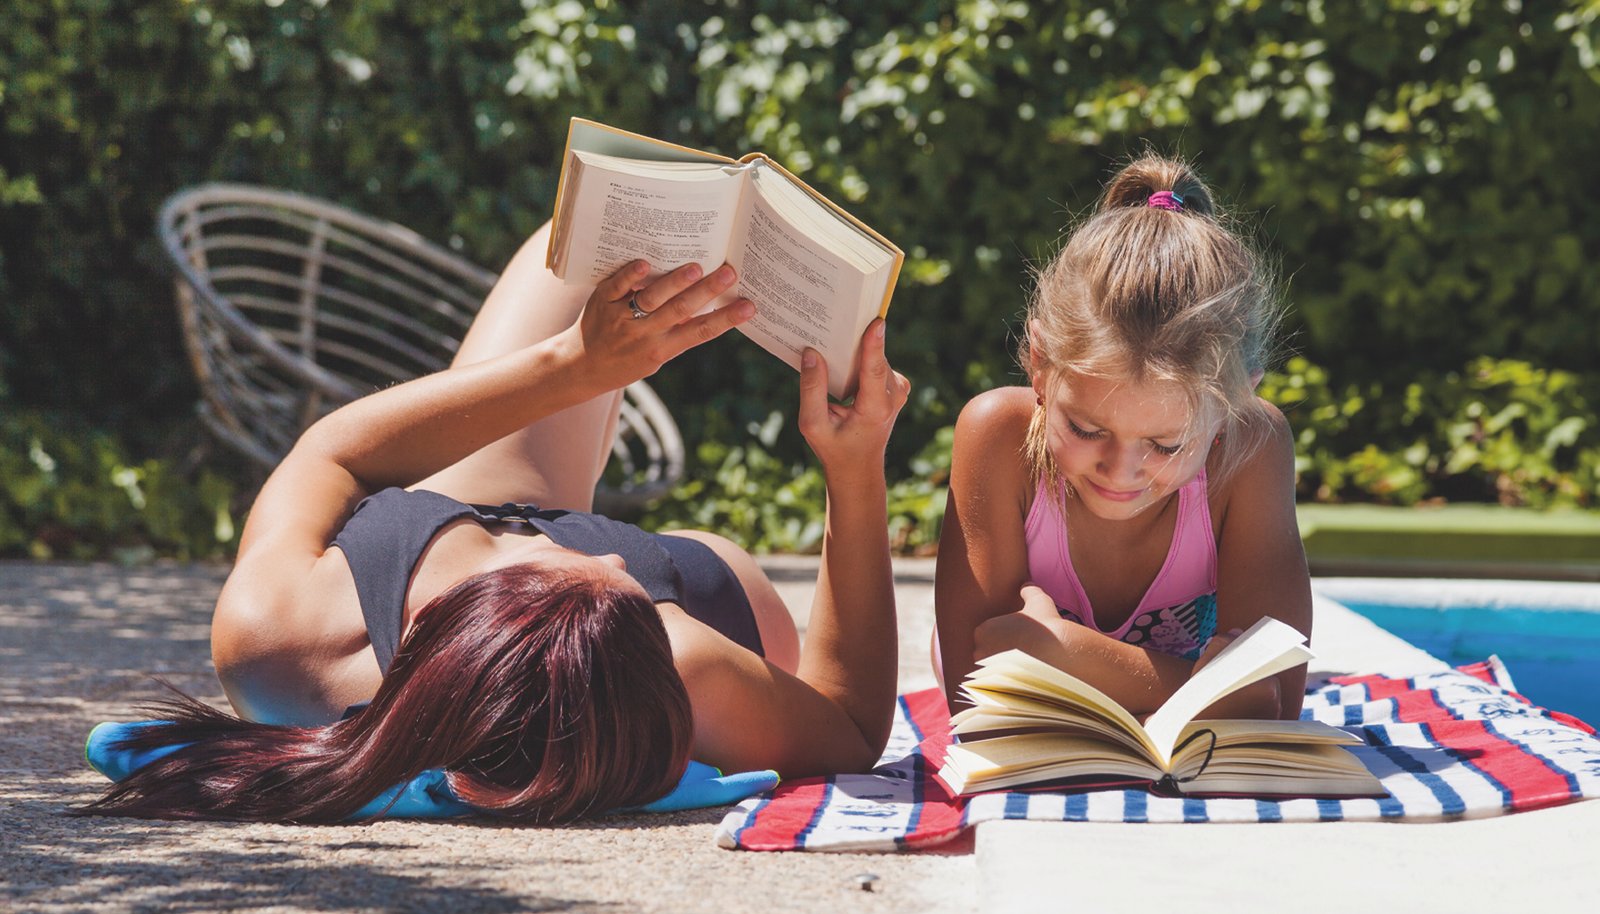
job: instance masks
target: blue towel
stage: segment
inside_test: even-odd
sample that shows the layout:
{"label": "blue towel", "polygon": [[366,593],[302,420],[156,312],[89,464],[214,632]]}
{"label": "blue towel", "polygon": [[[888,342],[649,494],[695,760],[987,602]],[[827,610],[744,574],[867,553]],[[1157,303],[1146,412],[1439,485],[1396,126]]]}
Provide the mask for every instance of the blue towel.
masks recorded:
{"label": "blue towel", "polygon": [[[723,775],[719,769],[691,760],[677,786],[665,796],[645,805],[617,811],[665,812],[733,804],[777,785],[780,776],[772,770]],[[452,794],[443,769],[429,769],[384,792],[351,815],[352,822],[379,817],[433,819],[469,816],[478,811]],[[86,741],[85,756],[91,767],[116,782],[123,779],[139,769],[184,747],[183,743],[137,750],[117,746],[141,729],[162,723],[155,721],[127,723],[104,722],[93,728]]]}

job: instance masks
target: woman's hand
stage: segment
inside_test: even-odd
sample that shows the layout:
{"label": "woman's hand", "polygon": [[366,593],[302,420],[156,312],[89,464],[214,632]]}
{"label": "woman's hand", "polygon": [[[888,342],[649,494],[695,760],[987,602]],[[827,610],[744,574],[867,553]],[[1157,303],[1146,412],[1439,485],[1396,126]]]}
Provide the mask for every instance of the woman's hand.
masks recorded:
{"label": "woman's hand", "polygon": [[705,277],[697,264],[686,264],[654,280],[646,281],[650,266],[641,259],[623,267],[596,287],[588,300],[577,324],[568,333],[570,343],[578,348],[578,364],[605,389],[617,389],[655,373],[663,364],[690,348],[709,341],[754,316],[754,305],[742,297],[723,307],[698,315],[711,301],[734,286],[737,274],[726,264]]}
{"label": "woman's hand", "polygon": [[827,389],[827,369],[821,354],[807,347],[802,358],[798,426],[832,482],[835,476],[861,470],[882,479],[884,451],[896,417],[908,398],[911,382],[890,367],[884,352],[885,325],[881,317],[870,324],[864,334],[856,394],[850,406],[829,403]]}

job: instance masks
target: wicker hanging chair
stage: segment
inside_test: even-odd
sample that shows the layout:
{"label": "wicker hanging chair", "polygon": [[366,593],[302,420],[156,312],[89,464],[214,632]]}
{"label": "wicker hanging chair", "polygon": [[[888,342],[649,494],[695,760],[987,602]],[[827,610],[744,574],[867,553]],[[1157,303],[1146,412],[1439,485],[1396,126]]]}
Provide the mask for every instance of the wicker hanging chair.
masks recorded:
{"label": "wicker hanging chair", "polygon": [[[203,396],[196,409],[203,424],[215,437],[267,469],[277,464],[304,428],[330,411],[369,392],[446,367],[497,276],[433,244],[407,228],[301,194],[241,184],[207,184],[178,192],[165,201],[158,216],[162,243],[177,271],[176,290],[186,344]],[[667,491],[683,476],[683,444],[671,413],[642,380],[626,388],[610,467],[596,493],[596,510],[615,512],[634,511]]]}

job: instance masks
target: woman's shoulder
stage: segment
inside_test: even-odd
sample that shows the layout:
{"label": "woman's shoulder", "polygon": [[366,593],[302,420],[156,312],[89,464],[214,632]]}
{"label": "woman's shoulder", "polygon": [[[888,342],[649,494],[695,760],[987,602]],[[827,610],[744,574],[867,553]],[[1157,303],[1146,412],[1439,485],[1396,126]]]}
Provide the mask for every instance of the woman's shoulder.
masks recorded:
{"label": "woman's shoulder", "polygon": [[247,719],[291,723],[325,723],[350,703],[370,698],[380,678],[351,576],[340,552],[332,549],[314,563],[290,565],[257,552],[241,556],[218,598],[212,624],[212,652],[217,675],[236,710]]}

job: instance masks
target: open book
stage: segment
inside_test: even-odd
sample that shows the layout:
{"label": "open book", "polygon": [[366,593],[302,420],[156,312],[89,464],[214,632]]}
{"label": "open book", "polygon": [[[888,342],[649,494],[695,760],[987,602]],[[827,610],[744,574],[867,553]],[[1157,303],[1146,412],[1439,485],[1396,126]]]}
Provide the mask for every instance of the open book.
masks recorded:
{"label": "open book", "polygon": [[951,745],[939,777],[956,795],[1049,782],[1072,786],[1146,784],[1166,793],[1337,797],[1386,795],[1380,783],[1344,745],[1362,745],[1361,739],[1321,722],[1269,720],[1194,720],[1195,716],[1220,698],[1251,683],[1308,661],[1313,656],[1300,632],[1275,619],[1263,618],[1196,673],[1141,725],[1135,717],[1094,687],[1021,651],[1011,650],[984,659],[961,687],[974,706],[952,716],[952,733],[961,739]]}
{"label": "open book", "polygon": [[737,160],[649,138],[580,118],[571,119],[547,263],[555,274],[570,284],[595,284],[629,261],[642,256],[661,272],[694,261],[708,272],[727,262],[739,272],[738,284],[710,305],[718,308],[741,296],[756,304],[756,315],[737,329],[798,370],[804,346],[820,351],[828,368],[830,394],[847,397],[856,374],[860,338],[870,320],[885,314],[904,256],[898,248],[759,152]]}

